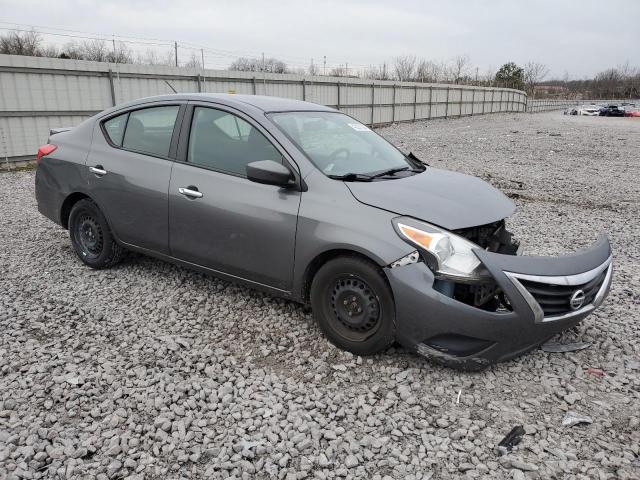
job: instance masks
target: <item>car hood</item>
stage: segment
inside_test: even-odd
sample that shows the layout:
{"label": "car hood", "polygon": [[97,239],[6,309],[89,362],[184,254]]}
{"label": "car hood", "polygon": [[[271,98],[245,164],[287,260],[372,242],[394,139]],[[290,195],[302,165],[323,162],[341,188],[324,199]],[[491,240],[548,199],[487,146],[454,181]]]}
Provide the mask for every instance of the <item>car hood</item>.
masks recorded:
{"label": "car hood", "polygon": [[479,178],[455,172],[428,167],[422,173],[394,180],[367,182],[351,182],[345,183],[356,199],[362,203],[402,215],[410,216],[433,224],[449,230],[471,227],[495,222],[511,215],[515,209],[514,203],[499,191]]}

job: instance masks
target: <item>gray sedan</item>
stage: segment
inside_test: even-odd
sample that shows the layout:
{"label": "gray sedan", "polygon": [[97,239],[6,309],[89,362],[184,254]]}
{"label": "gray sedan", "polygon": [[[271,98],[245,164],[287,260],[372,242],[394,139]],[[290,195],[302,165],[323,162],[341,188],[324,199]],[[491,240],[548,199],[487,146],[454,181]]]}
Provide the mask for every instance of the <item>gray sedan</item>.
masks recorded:
{"label": "gray sedan", "polygon": [[557,258],[524,256],[504,222],[516,208],[508,198],[478,178],[430,167],[410,153],[406,155],[360,122],[331,108],[293,100],[259,96],[188,94],[146,98],[102,112],[74,128],[53,130],[48,144],[39,148],[35,191],[40,212],[69,231],[72,244],[81,262],[98,269],[115,265],[129,249],[245,284],[312,306],[314,317],[328,338],[338,346],[359,355],[376,354],[396,342],[437,362],[472,370],[522,354],[581,320],[602,303],[611,284],[612,260],[609,242],[603,235],[586,251]]}

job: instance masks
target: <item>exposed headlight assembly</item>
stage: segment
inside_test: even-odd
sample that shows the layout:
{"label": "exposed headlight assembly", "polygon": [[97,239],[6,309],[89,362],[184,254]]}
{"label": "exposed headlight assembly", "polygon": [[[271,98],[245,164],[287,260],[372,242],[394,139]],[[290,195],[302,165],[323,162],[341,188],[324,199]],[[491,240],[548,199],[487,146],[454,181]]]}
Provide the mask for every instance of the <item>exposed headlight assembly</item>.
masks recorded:
{"label": "exposed headlight assembly", "polygon": [[417,247],[427,265],[439,276],[462,280],[480,280],[484,271],[481,267],[481,263],[472,250],[480,247],[467,239],[435,226],[423,222],[401,217],[393,220],[394,227],[402,239]]}

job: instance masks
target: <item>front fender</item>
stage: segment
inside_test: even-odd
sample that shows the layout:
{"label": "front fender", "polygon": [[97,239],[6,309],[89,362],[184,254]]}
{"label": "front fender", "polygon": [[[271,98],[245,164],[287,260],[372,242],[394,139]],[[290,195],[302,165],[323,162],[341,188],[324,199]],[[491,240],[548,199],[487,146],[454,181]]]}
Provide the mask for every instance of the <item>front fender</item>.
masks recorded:
{"label": "front fender", "polygon": [[339,250],[356,252],[370,259],[382,268],[416,249],[400,239],[394,230],[391,221],[396,215],[380,209],[362,204],[353,198],[342,183],[335,181],[336,187],[333,194],[316,193],[312,188],[303,194],[298,220],[296,237],[293,296],[302,298],[307,269],[318,257],[329,252]]}

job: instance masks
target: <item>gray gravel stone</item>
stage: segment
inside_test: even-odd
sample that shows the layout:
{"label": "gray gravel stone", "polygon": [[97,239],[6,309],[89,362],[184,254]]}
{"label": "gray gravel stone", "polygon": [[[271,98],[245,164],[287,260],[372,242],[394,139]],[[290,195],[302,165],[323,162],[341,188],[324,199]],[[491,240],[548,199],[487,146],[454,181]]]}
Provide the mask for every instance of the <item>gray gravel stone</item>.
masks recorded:
{"label": "gray gravel stone", "polygon": [[[74,257],[66,232],[37,213],[33,194],[34,172],[0,173],[0,478],[180,478],[234,479],[273,478],[363,479],[496,478],[537,478],[636,478],[637,472],[640,389],[640,342],[637,332],[640,304],[638,209],[640,202],[638,155],[640,124],[636,119],[567,117],[557,113],[483,116],[393,125],[378,131],[433,166],[479,175],[512,197],[519,208],[508,224],[530,254],[557,255],[589,245],[603,229],[611,235],[615,260],[614,280],[609,300],[583,323],[553,339],[558,342],[591,342],[590,349],[556,355],[537,350],[474,375],[445,369],[396,347],[367,359],[336,350],[321,334],[306,307],[133,253],[113,269],[98,272],[85,267]],[[526,435],[512,453],[498,459],[492,450],[515,425],[524,425]],[[566,428],[560,422],[569,407],[593,418],[593,424]],[[602,369],[606,375],[597,378],[587,373],[589,367]]]}

